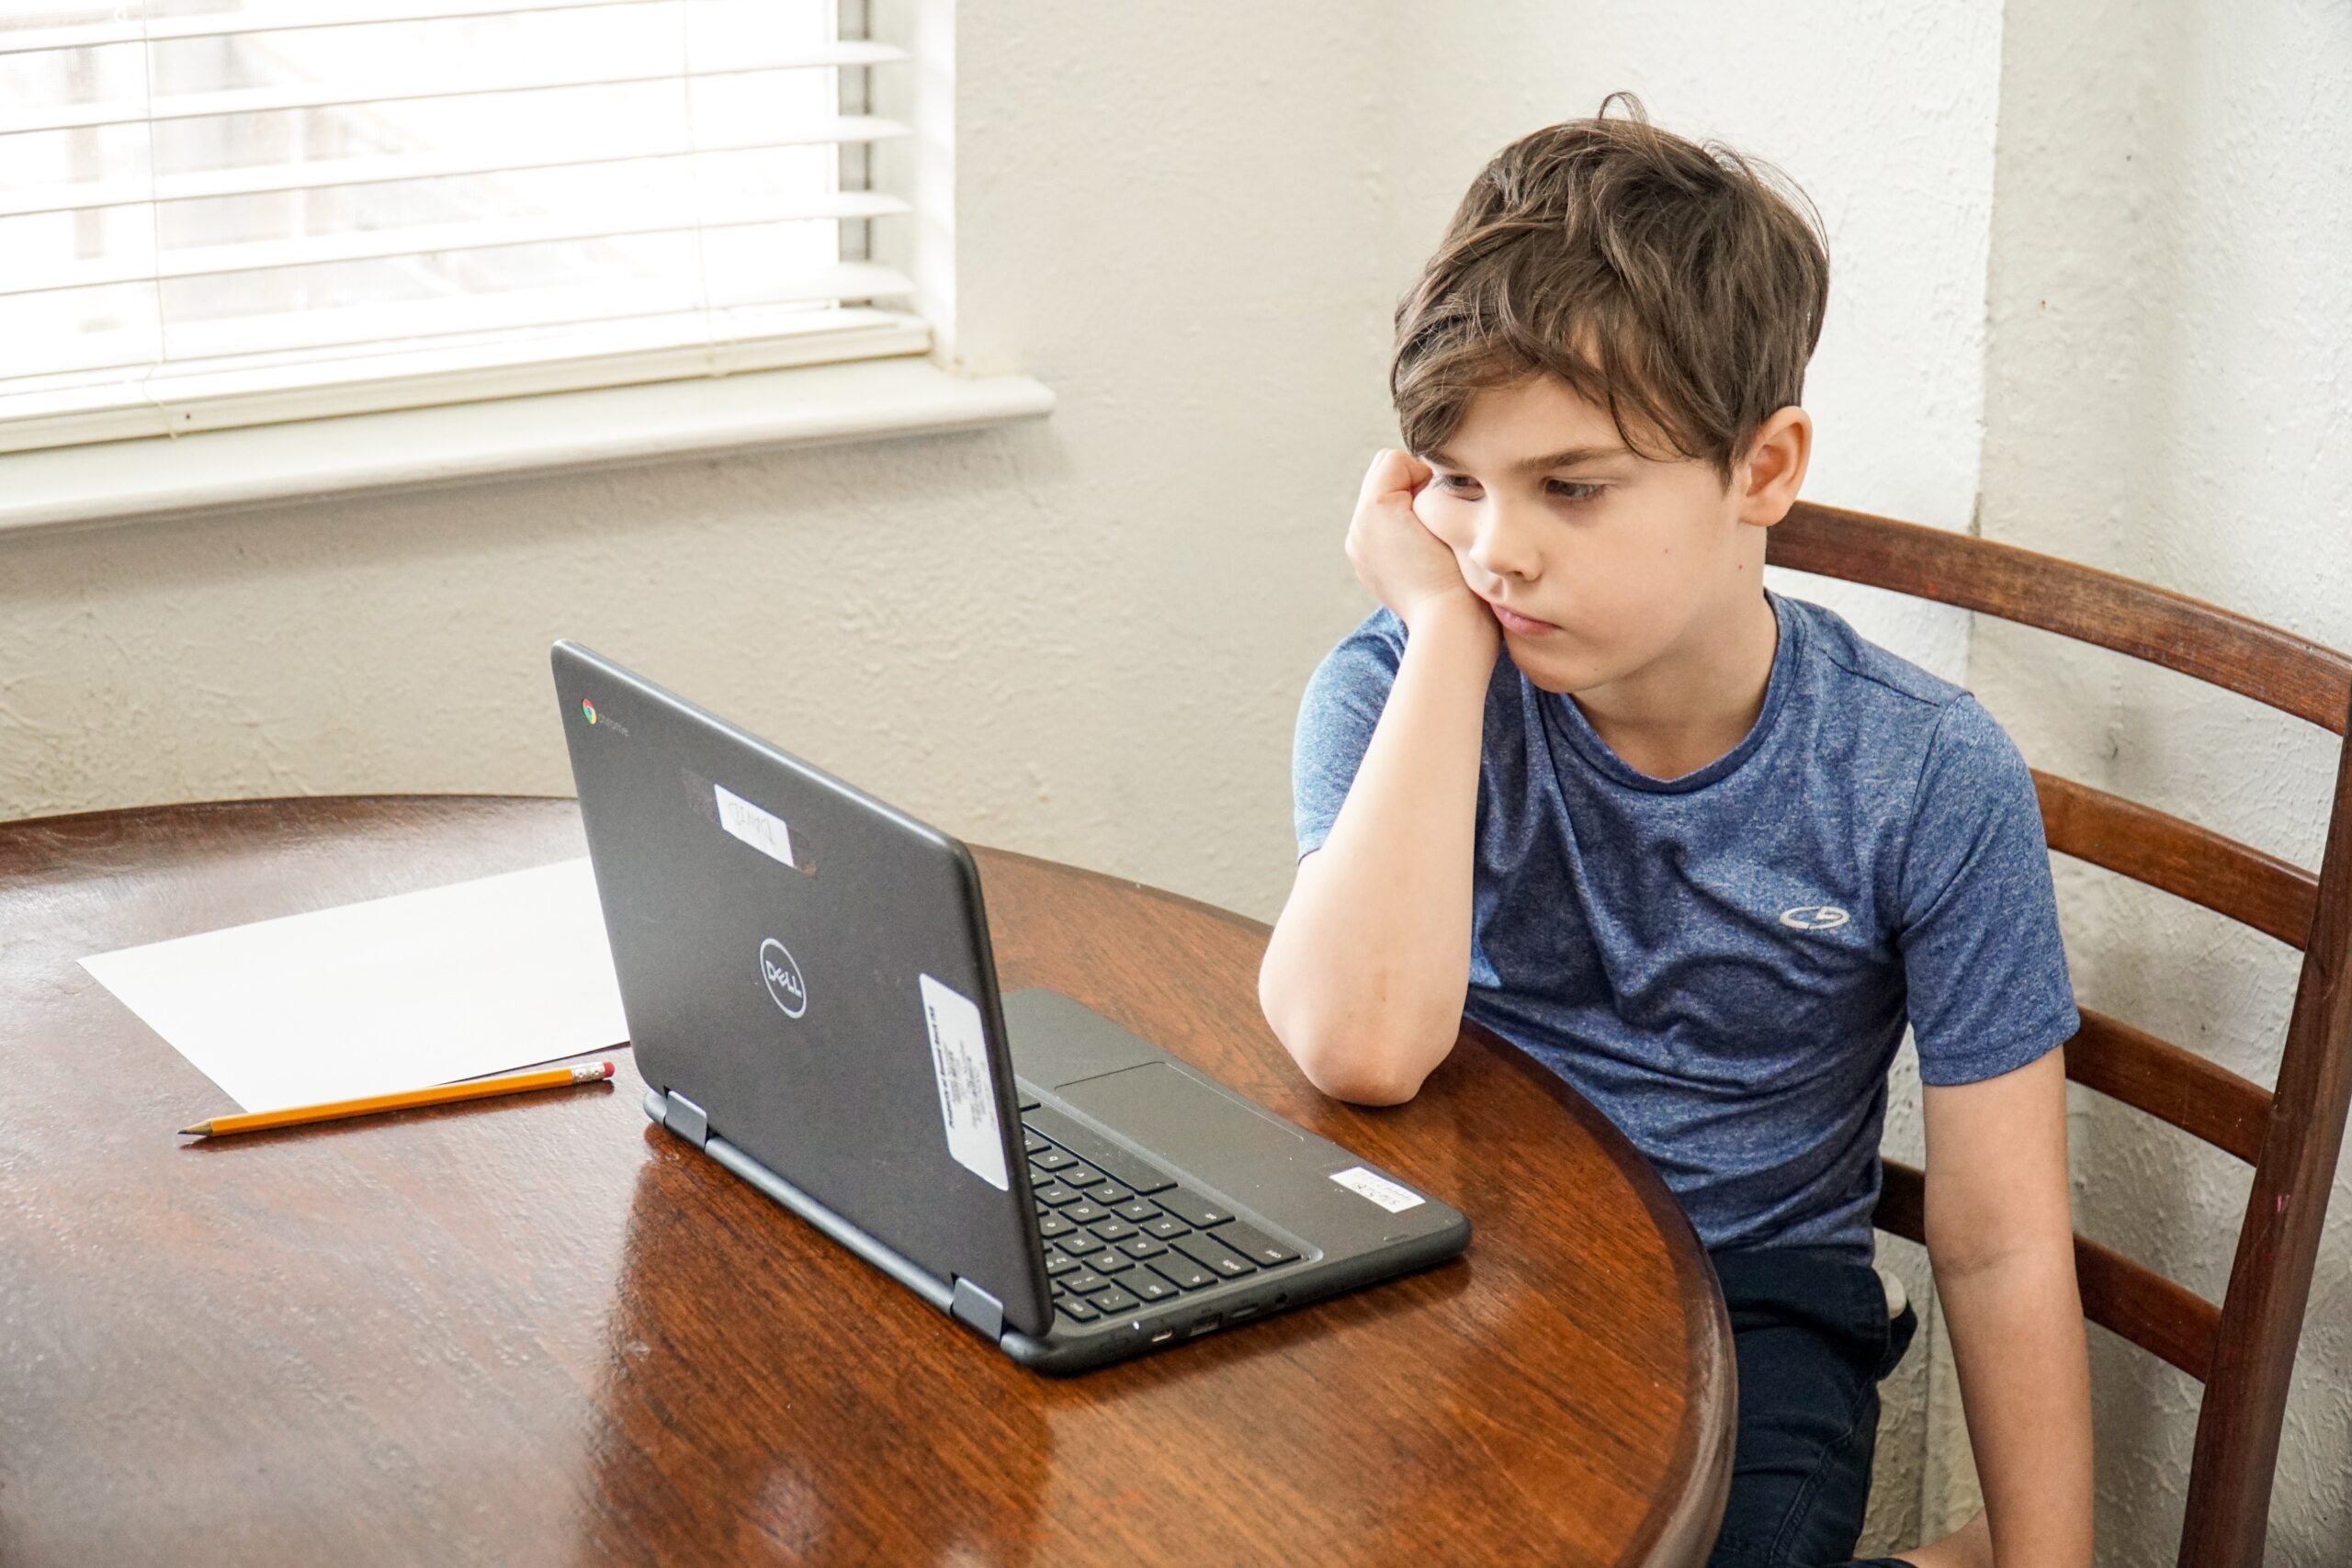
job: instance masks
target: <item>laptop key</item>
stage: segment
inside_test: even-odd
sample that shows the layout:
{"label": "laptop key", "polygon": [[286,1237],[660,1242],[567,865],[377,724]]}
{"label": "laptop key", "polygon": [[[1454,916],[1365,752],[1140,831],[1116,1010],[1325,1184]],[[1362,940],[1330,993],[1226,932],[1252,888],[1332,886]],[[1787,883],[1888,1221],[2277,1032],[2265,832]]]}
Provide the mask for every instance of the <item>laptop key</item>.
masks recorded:
{"label": "laptop key", "polygon": [[1238,1220],[1217,1229],[1216,1238],[1261,1267],[1269,1268],[1299,1259],[1300,1254],[1252,1226]]}
{"label": "laptop key", "polygon": [[1119,1242],[1136,1234],[1135,1226],[1115,1218],[1107,1218],[1088,1226],[1090,1232],[1102,1241],[1114,1243]]}
{"label": "laptop key", "polygon": [[1118,1274],[1134,1267],[1133,1260],[1117,1252],[1115,1248],[1108,1248],[1088,1256],[1087,1264],[1097,1272],[1108,1276]]}
{"label": "laptop key", "polygon": [[1141,1223],[1139,1229],[1151,1235],[1166,1241],[1189,1233],[1191,1227],[1173,1216],[1162,1213],[1154,1216]]}
{"label": "laptop key", "polygon": [[1164,1210],[1178,1216],[1195,1227],[1205,1228],[1230,1222],[1235,1215],[1197,1194],[1182,1188],[1155,1195],[1155,1200]]}
{"label": "laptop key", "polygon": [[1164,1254],[1168,1249],[1165,1245],[1148,1236],[1137,1235],[1131,1239],[1116,1244],[1116,1250],[1130,1258],[1140,1260],[1147,1259]]}
{"label": "laptop key", "polygon": [[1105,1183],[1090,1190],[1090,1196],[1092,1200],[1115,1212],[1118,1206],[1134,1201],[1135,1195],[1130,1190],[1106,1179]]}
{"label": "laptop key", "polygon": [[1061,1211],[1065,1217],[1079,1224],[1089,1224],[1108,1217],[1108,1212],[1089,1201],[1081,1201],[1062,1206]]}
{"label": "laptop key", "polygon": [[1135,1270],[1121,1281],[1122,1285],[1146,1303],[1155,1303],[1181,1295],[1179,1289],[1148,1269]]}
{"label": "laptop key", "polygon": [[1042,1152],[1052,1149],[1052,1145],[1038,1134],[1023,1128],[1024,1152],[1033,1156]]}
{"label": "laptop key", "polygon": [[1075,1156],[1044,1143],[1033,1134],[1027,1136],[1039,1146],[1030,1151],[1033,1169],[1042,1169],[1049,1172],[1059,1171],[1077,1163]]}
{"label": "laptop key", "polygon": [[1082,1297],[1066,1296],[1056,1301],[1056,1308],[1061,1314],[1079,1323],[1090,1323],[1097,1320],[1100,1315]]}
{"label": "laptop key", "polygon": [[1077,1190],[1055,1181],[1042,1187],[1033,1188],[1033,1196],[1036,1201],[1051,1207],[1058,1207],[1077,1203],[1083,1195]]}
{"label": "laptop key", "polygon": [[1111,1290],[1098,1293],[1089,1299],[1093,1306],[1106,1314],[1114,1314],[1133,1309],[1139,1304],[1137,1299],[1124,1290],[1115,1286]]}
{"label": "laptop key", "polygon": [[1171,1246],[1177,1250],[1223,1278],[1235,1278],[1257,1271],[1255,1265],[1217,1240],[1213,1235],[1196,1234],[1174,1241]]}
{"label": "laptop key", "polygon": [[1104,1174],[1090,1166],[1074,1160],[1059,1173],[1060,1179],[1066,1184],[1077,1188],[1091,1187],[1107,1181]]}
{"label": "laptop key", "polygon": [[1083,1268],[1066,1276],[1060,1281],[1063,1288],[1071,1292],[1085,1295],[1108,1288],[1112,1282],[1108,1278],[1090,1269]]}
{"label": "laptop key", "polygon": [[1066,1235],[1078,1228],[1076,1224],[1058,1213],[1049,1210],[1038,1220],[1037,1231],[1040,1237],[1050,1240]]}
{"label": "laptop key", "polygon": [[1137,1272],[1154,1272],[1172,1284],[1187,1290],[1198,1290],[1219,1282],[1216,1275],[1191,1259],[1175,1254],[1152,1260]]}
{"label": "laptop key", "polygon": [[1128,1201],[1114,1204],[1106,1203],[1114,1214],[1130,1223],[1139,1224],[1154,1217],[1159,1211],[1148,1200],[1131,1197]]}
{"label": "laptop key", "polygon": [[1066,1256],[1048,1259],[1046,1266],[1048,1278],[1058,1279],[1080,1268],[1078,1259]]}
{"label": "laptop key", "polygon": [[1155,1192],[1175,1185],[1173,1179],[1139,1156],[1129,1154],[1058,1111],[1042,1106],[1024,1111],[1024,1119],[1031,1127],[1106,1172],[1112,1179],[1141,1193]]}

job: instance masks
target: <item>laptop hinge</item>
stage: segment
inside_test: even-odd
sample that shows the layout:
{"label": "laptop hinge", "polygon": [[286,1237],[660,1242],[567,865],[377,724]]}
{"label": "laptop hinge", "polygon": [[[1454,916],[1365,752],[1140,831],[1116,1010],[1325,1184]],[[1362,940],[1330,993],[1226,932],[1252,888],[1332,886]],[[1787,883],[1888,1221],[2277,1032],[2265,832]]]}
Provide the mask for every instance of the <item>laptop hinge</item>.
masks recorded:
{"label": "laptop hinge", "polygon": [[706,1146],[709,1132],[707,1116],[700,1106],[672,1089],[665,1096],[666,1107],[662,1121],[664,1127],[700,1148]]}
{"label": "laptop hinge", "polygon": [[956,1277],[950,1306],[951,1314],[973,1328],[991,1343],[998,1342],[1004,1331],[1004,1319],[1001,1303],[963,1277]]}

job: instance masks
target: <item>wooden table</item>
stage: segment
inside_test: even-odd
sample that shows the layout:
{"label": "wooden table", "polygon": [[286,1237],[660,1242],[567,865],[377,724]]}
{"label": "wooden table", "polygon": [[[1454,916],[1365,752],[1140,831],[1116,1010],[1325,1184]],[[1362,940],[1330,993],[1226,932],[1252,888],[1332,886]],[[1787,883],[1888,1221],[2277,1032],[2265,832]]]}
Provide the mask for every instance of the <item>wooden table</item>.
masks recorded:
{"label": "wooden table", "polygon": [[978,852],[1003,984],[1058,987],[1288,1115],[1457,1203],[1477,1227],[1467,1254],[1436,1269],[1071,1381],[1032,1375],[644,1119],[628,1053],[613,1086],[185,1146],[173,1129],[232,1103],[77,966],[85,953],[584,854],[571,800],[389,796],[188,806],[0,825],[0,1041],[9,1102],[0,1127],[0,1561],[8,1564],[718,1562],[1035,1563],[1698,1563],[1714,1533],[1728,1481],[1736,1400],[1728,1325],[1711,1269],[1657,1176],[1598,1114],[1517,1051],[1473,1032],[1410,1105],[1369,1112],[1324,1100],[1295,1071],[1260,1019],[1253,983],[1266,928],[1188,899],[1012,853]]}

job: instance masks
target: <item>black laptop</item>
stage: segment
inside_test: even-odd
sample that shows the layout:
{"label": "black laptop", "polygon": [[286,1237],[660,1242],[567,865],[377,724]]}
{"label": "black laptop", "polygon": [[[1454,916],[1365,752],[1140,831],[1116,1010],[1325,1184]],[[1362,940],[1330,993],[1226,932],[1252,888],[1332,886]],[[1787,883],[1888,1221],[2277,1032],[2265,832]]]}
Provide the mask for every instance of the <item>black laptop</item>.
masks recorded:
{"label": "black laptop", "polygon": [[568,640],[552,649],[555,682],[618,984],[650,1117],[1025,1364],[1058,1372],[1083,1370],[1429,1265],[1462,1251],[1471,1228],[1459,1211],[1340,1147],[1283,1121],[1074,999],[1045,988],[999,995],[977,868],[963,844]]}

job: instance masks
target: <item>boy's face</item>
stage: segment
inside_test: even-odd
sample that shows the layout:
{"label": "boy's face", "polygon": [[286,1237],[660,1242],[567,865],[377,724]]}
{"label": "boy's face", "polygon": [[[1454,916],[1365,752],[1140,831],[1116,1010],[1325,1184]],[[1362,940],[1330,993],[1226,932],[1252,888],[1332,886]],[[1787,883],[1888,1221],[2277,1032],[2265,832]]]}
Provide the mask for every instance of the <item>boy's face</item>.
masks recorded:
{"label": "boy's face", "polygon": [[[1802,476],[1804,430],[1799,433],[1793,472],[1758,481],[1751,472],[1775,463],[1763,442],[1727,491],[1711,464],[1702,459],[1657,461],[1628,452],[1606,410],[1588,401],[1555,376],[1539,375],[1478,391],[1454,431],[1436,451],[1419,454],[1435,471],[1413,502],[1416,514],[1453,552],[1466,585],[1493,607],[1515,665],[1540,689],[1582,693],[1657,667],[1704,668],[1709,640],[1736,620],[1729,612],[1760,592],[1764,528],[1783,514]],[[1773,419],[1805,421],[1803,412],[1789,408]]]}

